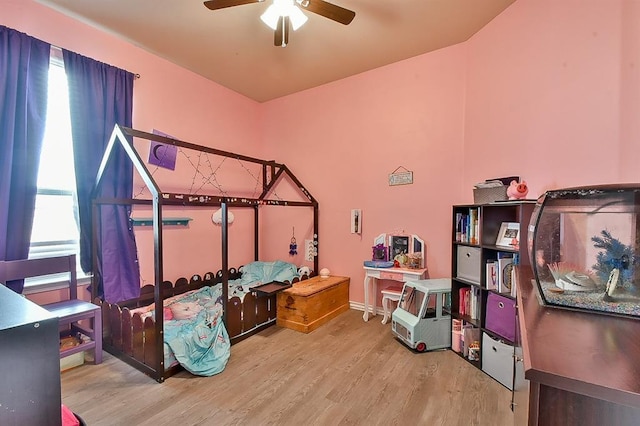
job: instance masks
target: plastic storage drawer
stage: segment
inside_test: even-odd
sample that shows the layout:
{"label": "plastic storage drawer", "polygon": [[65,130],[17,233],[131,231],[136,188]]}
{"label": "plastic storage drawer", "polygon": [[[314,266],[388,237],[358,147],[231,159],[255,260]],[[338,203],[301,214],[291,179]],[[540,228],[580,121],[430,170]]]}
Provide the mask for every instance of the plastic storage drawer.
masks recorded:
{"label": "plastic storage drawer", "polygon": [[456,277],[475,283],[480,284],[481,260],[481,251],[479,247],[459,246],[457,248]]}
{"label": "plastic storage drawer", "polygon": [[[513,389],[514,380],[518,383],[523,381],[523,372],[519,371],[514,378],[514,347],[499,340],[494,339],[486,333],[483,333],[482,344],[482,370],[512,391]],[[515,354],[521,357],[522,355],[520,348],[516,349]],[[520,367],[523,364],[519,363]]]}
{"label": "plastic storage drawer", "polygon": [[498,335],[512,342],[515,341],[516,319],[516,301],[507,297],[494,293],[489,293],[487,297],[485,324],[485,328]]}

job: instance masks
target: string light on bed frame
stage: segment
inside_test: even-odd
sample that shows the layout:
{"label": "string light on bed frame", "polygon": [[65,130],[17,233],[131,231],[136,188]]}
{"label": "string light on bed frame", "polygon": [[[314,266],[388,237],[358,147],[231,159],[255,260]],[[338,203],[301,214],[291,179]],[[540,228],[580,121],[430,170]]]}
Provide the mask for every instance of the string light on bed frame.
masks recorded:
{"label": "string light on bed frame", "polygon": [[[214,171],[211,162],[207,153],[199,152],[198,155],[198,162],[197,166],[193,164],[190,156],[185,153],[180,149],[180,151],[187,159],[195,171],[193,175],[191,187],[189,191],[191,193],[199,193],[202,188],[208,183],[219,190],[222,195],[227,196],[227,192],[223,189],[221,184],[217,180],[216,173],[224,163],[228,157],[224,157]],[[201,158],[204,153],[205,159],[210,171],[209,176],[205,176],[200,170]],[[196,178],[199,173],[202,177],[202,183],[198,189],[194,192],[193,188],[194,188]]]}
{"label": "string light on bed frame", "polygon": [[[178,152],[183,155],[194,171],[192,178],[191,186],[189,190],[189,194],[199,193],[208,184],[218,190],[221,195],[228,197],[228,193],[224,189],[222,184],[217,181],[217,173],[225,162],[228,157],[224,157],[220,163],[214,168],[207,152],[199,152],[197,156],[197,163],[180,147],[178,147]],[[262,180],[252,172],[240,159],[235,159],[238,163],[256,183],[252,197],[255,198],[258,196],[261,186]],[[139,191],[132,197],[135,199],[143,195],[147,189],[146,185],[142,185]],[[200,186],[194,190],[196,186],[196,179],[199,174],[202,178]],[[273,189],[271,193],[278,201],[284,201]],[[209,168],[209,176],[205,175],[201,170],[201,166]],[[151,172],[151,176],[154,176],[159,167],[157,165]]]}

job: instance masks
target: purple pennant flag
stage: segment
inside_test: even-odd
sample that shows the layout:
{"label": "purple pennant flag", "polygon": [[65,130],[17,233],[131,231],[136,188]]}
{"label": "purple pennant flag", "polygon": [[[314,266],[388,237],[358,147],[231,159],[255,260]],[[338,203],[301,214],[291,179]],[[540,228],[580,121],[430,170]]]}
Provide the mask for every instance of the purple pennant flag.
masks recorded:
{"label": "purple pennant flag", "polygon": [[[177,151],[177,147],[173,145],[169,145],[161,143],[155,141],[151,141],[148,163],[171,170],[175,170]],[[153,134],[159,135],[165,137],[175,139],[171,136],[154,129]]]}

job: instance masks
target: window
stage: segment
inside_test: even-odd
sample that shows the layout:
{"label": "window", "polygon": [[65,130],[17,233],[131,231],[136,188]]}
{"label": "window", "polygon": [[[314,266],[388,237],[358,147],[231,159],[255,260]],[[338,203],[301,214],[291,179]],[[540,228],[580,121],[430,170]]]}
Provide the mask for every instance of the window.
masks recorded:
{"label": "window", "polygon": [[[31,239],[29,258],[52,256],[79,253],[79,234],[77,200],[76,196],[68,89],[62,57],[62,52],[58,49],[52,48],[48,85],[48,101],[46,123],[38,175],[36,203]],[[27,280],[26,287],[30,284]]]}
{"label": "window", "polygon": [[412,286],[404,285],[403,292],[398,306],[412,315],[418,317],[420,313],[425,296],[424,292]]}

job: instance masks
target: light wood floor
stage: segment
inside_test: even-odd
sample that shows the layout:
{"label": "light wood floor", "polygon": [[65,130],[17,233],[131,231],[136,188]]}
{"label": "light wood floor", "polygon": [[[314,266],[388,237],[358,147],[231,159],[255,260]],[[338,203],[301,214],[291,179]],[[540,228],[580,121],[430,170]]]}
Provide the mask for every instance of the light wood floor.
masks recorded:
{"label": "light wood floor", "polygon": [[351,309],[308,335],[274,326],[233,346],[229,363],[221,374],[211,377],[196,377],[184,371],[160,384],[107,353],[101,365],[86,364],[62,373],[63,403],[79,415],[89,426],[114,425],[356,425],[513,425],[509,391],[501,385],[448,350],[420,354],[412,352],[393,338],[388,324],[382,326],[379,315],[366,323],[362,319],[362,312]]}

